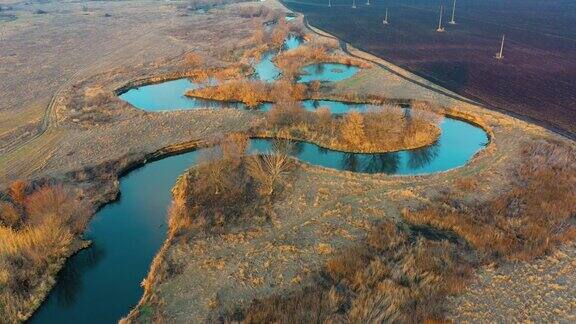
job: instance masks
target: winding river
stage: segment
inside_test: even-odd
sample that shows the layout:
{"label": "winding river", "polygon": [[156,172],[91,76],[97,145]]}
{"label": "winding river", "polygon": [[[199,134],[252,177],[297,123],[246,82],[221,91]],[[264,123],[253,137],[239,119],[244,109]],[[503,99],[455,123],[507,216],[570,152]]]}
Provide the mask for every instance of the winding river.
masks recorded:
{"label": "winding river", "polygon": [[[177,177],[196,163],[202,149],[193,151],[151,162],[125,175],[120,181],[121,196],[118,200],[103,207],[90,222],[86,235],[93,243],[91,247],[83,250],[69,259],[58,276],[57,283],[46,300],[30,320],[34,323],[113,323],[126,314],[136,305],[143,293],[140,283],[147,273],[152,260],[166,237],[166,211],[171,199],[170,191]],[[335,151],[321,148],[311,143],[297,142],[291,146],[291,155],[302,161],[315,165],[354,172],[414,175],[446,171],[464,165],[488,143],[488,135],[480,128],[460,120],[445,118],[441,125],[442,133],[437,142],[424,148],[381,154],[360,154]],[[198,108],[203,107],[226,107],[243,108],[243,104],[193,99],[183,96],[185,91],[198,86],[187,79],[179,79],[132,89],[120,95],[122,99],[143,110],[154,111]],[[325,66],[307,67],[306,82],[314,79],[334,81],[352,76],[356,72],[344,66],[330,64]],[[327,106],[335,113],[344,113],[350,109],[363,110],[365,105],[340,102],[307,100],[302,103],[306,109],[312,110],[319,106]],[[269,53],[264,56],[257,74],[263,81],[274,81],[279,73],[272,63],[273,55]],[[250,144],[250,152],[269,152],[277,140],[253,139]],[[290,39],[286,48],[298,47],[299,42]]]}

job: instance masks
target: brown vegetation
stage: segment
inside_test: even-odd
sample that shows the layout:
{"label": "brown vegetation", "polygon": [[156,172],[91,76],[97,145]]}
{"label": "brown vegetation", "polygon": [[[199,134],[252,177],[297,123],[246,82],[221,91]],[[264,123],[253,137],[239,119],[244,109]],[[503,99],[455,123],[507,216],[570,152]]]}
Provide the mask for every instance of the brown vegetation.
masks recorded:
{"label": "brown vegetation", "polygon": [[217,86],[210,86],[191,90],[186,93],[187,96],[208,99],[226,101],[241,102],[245,103],[248,107],[255,107],[260,104],[266,102],[271,102],[293,100],[301,100],[305,98],[309,91],[307,86],[303,84],[294,84],[283,81],[276,82],[271,84],[260,81],[239,80],[227,82]]}
{"label": "brown vegetation", "polygon": [[242,2],[244,1],[242,0],[188,0],[187,4],[185,5],[187,9],[192,11],[202,9],[209,9],[213,7],[220,6],[233,3]]}
{"label": "brown vegetation", "polygon": [[227,320],[240,320],[246,323],[332,322],[343,323],[419,322],[426,320],[442,318],[442,302],[446,296],[461,291],[463,281],[469,274],[469,267],[459,256],[455,246],[445,241],[432,241],[400,229],[392,222],[385,222],[374,227],[364,242],[358,246],[347,250],[326,262],[324,269],[314,280],[312,285],[286,296],[278,296],[255,302],[246,310],[224,315]]}
{"label": "brown vegetation", "polygon": [[286,175],[292,167],[291,160],[285,155],[280,154],[256,156],[246,156],[245,152],[248,144],[248,139],[245,135],[233,134],[224,139],[219,146],[209,151],[203,157],[199,165],[186,174],[181,186],[174,193],[174,202],[170,214],[170,237],[177,237],[181,235],[189,237],[199,232],[210,233],[218,233],[231,226],[246,223],[247,218],[263,220],[267,219],[271,202],[279,193],[284,186]]}
{"label": "brown vegetation", "polygon": [[204,59],[198,54],[194,52],[190,52],[186,54],[185,55],[184,60],[185,58],[185,63],[189,66],[193,67],[197,67],[201,66],[204,62]]}
{"label": "brown vegetation", "polygon": [[337,150],[359,152],[382,152],[421,147],[433,143],[441,133],[438,125],[441,120],[441,116],[431,112],[412,109],[406,112],[400,106],[390,105],[369,107],[367,112],[363,114],[353,111],[347,114],[343,118],[333,117],[328,108],[319,108],[313,112],[306,111],[299,103],[288,103],[276,104],[270,111],[266,113],[264,125],[254,132],[269,137],[275,137],[313,141],[322,146]]}
{"label": "brown vegetation", "polygon": [[253,29],[253,35],[250,43],[250,47],[244,49],[243,59],[259,59],[264,52],[271,51],[277,51],[282,49],[285,40],[287,39],[288,35],[294,35],[299,37],[303,36],[303,32],[304,28],[302,24],[296,22],[288,23],[282,13],[275,12],[273,15],[274,19],[277,23],[273,29],[268,29],[264,27],[262,21],[256,20]]}
{"label": "brown vegetation", "polygon": [[282,193],[287,183],[288,176],[294,169],[294,164],[286,155],[279,152],[277,154],[246,156],[249,139],[245,134],[234,133],[221,140],[217,146],[203,156],[200,163],[180,177],[172,192],[173,200],[168,213],[169,225],[167,242],[153,261],[149,274],[142,284],[145,292],[139,306],[121,323],[128,323],[136,319],[150,316],[154,319],[162,320],[163,316],[160,308],[154,309],[153,314],[144,314],[139,311],[143,304],[155,304],[158,297],[153,285],[178,272],[178,265],[172,264],[165,256],[167,250],[174,241],[186,241],[194,237],[223,233],[230,229],[244,226],[249,227],[268,220],[273,201]]}
{"label": "brown vegetation", "polygon": [[362,68],[368,68],[372,66],[367,61],[361,60],[345,55],[334,53],[338,46],[338,42],[333,39],[319,38],[321,39],[314,39],[292,50],[279,53],[274,59],[275,64],[283,71],[283,77],[289,80],[295,80],[299,75],[302,68],[307,65],[319,63],[331,62],[358,66]]}
{"label": "brown vegetation", "polygon": [[259,6],[251,5],[249,6],[245,6],[241,7],[238,11],[239,16],[243,18],[254,18],[259,17],[267,21],[275,20],[282,13],[265,6]]}
{"label": "brown vegetation", "polygon": [[276,48],[281,48],[290,31],[289,26],[285,18],[286,17],[280,17],[278,20],[277,24],[273,31],[271,35],[271,42],[273,47]]}
{"label": "brown vegetation", "polygon": [[[444,303],[446,296],[461,293],[465,287],[473,266],[483,263],[504,260],[531,260],[551,251],[554,246],[576,238],[575,218],[576,210],[572,200],[576,195],[576,168],[573,164],[576,154],[572,148],[545,141],[534,141],[524,145],[521,164],[511,170],[512,189],[484,203],[472,202],[466,203],[460,193],[446,192],[438,200],[429,202],[423,210],[405,211],[404,216],[410,223],[419,226],[420,230],[413,232],[390,222],[385,222],[370,230],[365,242],[354,248],[346,250],[328,261],[307,286],[291,293],[253,301],[249,307],[214,315],[226,320],[250,323],[265,322],[329,322],[334,323],[444,321]],[[442,230],[451,231],[465,240],[467,244],[461,244],[459,239],[436,241],[418,235],[427,231],[427,225],[430,231]],[[466,193],[480,184],[467,178],[458,184],[458,189]]]}
{"label": "brown vegetation", "polygon": [[[576,195],[576,167],[573,162],[576,158],[575,150],[544,141],[523,144],[522,164],[508,171],[514,176],[510,189],[489,201],[479,204],[464,204],[460,201],[456,202],[452,193],[446,192],[439,203],[417,211],[405,211],[404,215],[409,222],[417,224],[425,224],[441,229],[454,231],[480,252],[484,259],[529,260],[549,252],[560,243],[576,239],[576,229],[575,225],[576,205],[573,200]],[[469,184],[464,182],[460,189],[475,188],[474,184]]]}
{"label": "brown vegetation", "polygon": [[59,269],[58,265],[72,252],[74,241],[83,230],[87,220],[87,214],[83,213],[79,202],[73,192],[61,185],[47,186],[42,186],[30,193],[26,194],[26,186],[24,182],[19,181],[12,184],[9,191],[10,198],[0,202],[0,313],[5,320],[10,322],[20,320],[30,312],[33,307],[39,302],[36,295],[40,293],[45,293],[48,284],[47,280]]}

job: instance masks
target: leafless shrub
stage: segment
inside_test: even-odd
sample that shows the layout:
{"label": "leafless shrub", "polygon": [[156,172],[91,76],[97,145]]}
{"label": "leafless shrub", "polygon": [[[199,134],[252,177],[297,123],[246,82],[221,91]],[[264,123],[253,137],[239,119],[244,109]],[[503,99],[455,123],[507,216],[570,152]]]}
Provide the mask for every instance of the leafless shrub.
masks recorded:
{"label": "leafless shrub", "polygon": [[14,229],[18,227],[18,225],[21,221],[21,215],[17,209],[10,203],[6,202],[0,202],[0,226],[3,226]]}
{"label": "leafless shrub", "polygon": [[270,127],[275,128],[280,128],[300,124],[305,122],[307,118],[306,112],[299,102],[288,102],[287,103],[277,104],[273,106],[271,110],[266,113],[266,121]]}
{"label": "leafless shrub", "polygon": [[285,176],[291,168],[291,161],[286,154],[273,154],[271,155],[255,156],[249,159],[247,165],[249,174],[255,179],[258,185],[258,191],[261,196],[272,196],[278,186],[282,186],[286,180]]}
{"label": "leafless shrub", "polygon": [[23,206],[24,201],[26,193],[27,185],[24,181],[18,180],[13,182],[12,182],[9,188],[8,193],[13,202],[18,206]]}
{"label": "leafless shrub", "polygon": [[244,6],[239,9],[238,13],[240,17],[245,18],[264,17],[268,17],[272,14],[272,10],[270,8],[263,6]]}
{"label": "leafless shrub", "polygon": [[69,190],[60,185],[55,186],[42,186],[26,198],[24,205],[27,215],[27,222],[33,226],[39,226],[43,224],[47,221],[53,221],[72,230],[74,234],[80,234],[85,225],[85,217],[77,217],[78,203]]}
{"label": "leafless shrub", "polygon": [[223,158],[229,160],[240,161],[245,154],[249,144],[249,137],[245,134],[239,133],[235,133],[227,136],[220,144],[222,152]]}
{"label": "leafless shrub", "polygon": [[332,133],[333,128],[332,115],[330,109],[326,107],[321,107],[317,109],[316,108],[315,113],[317,118],[318,124],[321,130],[328,133]]}
{"label": "leafless shrub", "polygon": [[103,93],[99,93],[92,96],[86,97],[85,100],[85,107],[94,107],[94,106],[98,107],[103,106],[110,102],[112,99],[109,94]]}
{"label": "leafless shrub", "polygon": [[276,48],[281,48],[284,43],[284,42],[288,35],[289,31],[289,26],[284,16],[281,16],[278,20],[277,24],[271,35],[271,41],[272,45]]}
{"label": "leafless shrub", "polygon": [[184,60],[186,65],[190,66],[191,67],[198,67],[203,65],[204,61],[204,59],[198,54],[194,52],[190,52],[186,54],[185,55]]}
{"label": "leafless shrub", "polygon": [[285,155],[258,156],[250,157],[245,156],[248,143],[247,136],[240,134],[232,134],[223,139],[218,147],[203,155],[198,165],[187,174],[177,193],[173,193],[175,198],[170,210],[170,227],[174,236],[186,237],[198,231],[206,233],[216,233],[222,231],[230,226],[246,223],[254,219],[265,220],[269,205],[276,194],[284,187],[286,174],[290,168],[290,162]]}

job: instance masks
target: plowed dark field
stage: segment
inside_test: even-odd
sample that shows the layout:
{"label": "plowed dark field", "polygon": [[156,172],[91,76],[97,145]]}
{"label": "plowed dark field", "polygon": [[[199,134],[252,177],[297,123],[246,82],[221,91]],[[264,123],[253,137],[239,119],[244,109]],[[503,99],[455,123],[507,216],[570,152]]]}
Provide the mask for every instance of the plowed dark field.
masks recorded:
{"label": "plowed dark field", "polygon": [[[441,0],[372,0],[368,7],[364,0],[357,0],[357,9],[351,9],[352,0],[332,0],[332,8],[327,7],[328,0],[289,0],[284,3],[291,9],[305,14],[310,24],[331,33],[358,48],[394,63],[460,94],[480,102],[489,107],[507,111],[515,115],[519,115],[572,137],[576,137],[576,0],[457,0],[455,25],[447,24],[451,17],[452,0],[445,0],[444,25],[446,32],[436,33]],[[502,34],[506,34],[504,59],[500,61],[493,58],[499,49]],[[385,8],[389,9],[389,25],[382,25]]]}

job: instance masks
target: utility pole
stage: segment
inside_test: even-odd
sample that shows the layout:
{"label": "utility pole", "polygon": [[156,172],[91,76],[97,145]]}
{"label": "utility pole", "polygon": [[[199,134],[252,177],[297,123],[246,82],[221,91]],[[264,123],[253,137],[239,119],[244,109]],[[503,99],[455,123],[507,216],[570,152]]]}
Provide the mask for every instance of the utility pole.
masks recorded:
{"label": "utility pole", "polygon": [[505,37],[505,36],[503,33],[502,38],[501,45],[499,53],[497,53],[495,57],[496,59],[501,60],[503,59],[503,52]]}
{"label": "utility pole", "polygon": [[385,20],[384,18],[383,23],[384,25],[388,25],[389,24],[388,19],[388,8],[386,8]]}
{"label": "utility pole", "polygon": [[438,27],[436,31],[439,32],[444,32],[445,30],[445,29],[442,25],[443,8],[443,5],[440,6],[440,11],[439,22]]}
{"label": "utility pole", "polygon": [[453,4],[452,17],[450,22],[449,20],[449,24],[453,24],[452,25],[456,24],[455,17],[456,0],[453,0]]}

